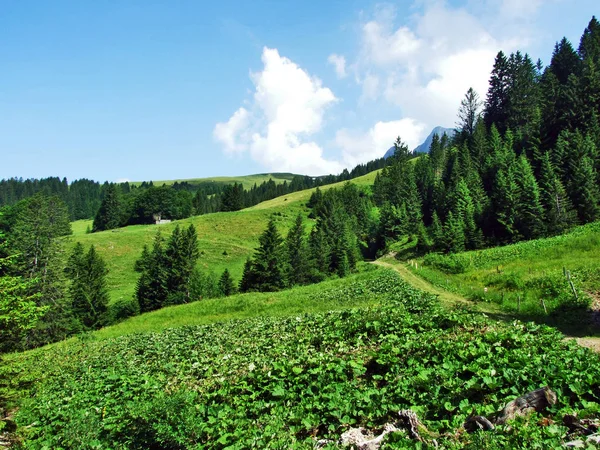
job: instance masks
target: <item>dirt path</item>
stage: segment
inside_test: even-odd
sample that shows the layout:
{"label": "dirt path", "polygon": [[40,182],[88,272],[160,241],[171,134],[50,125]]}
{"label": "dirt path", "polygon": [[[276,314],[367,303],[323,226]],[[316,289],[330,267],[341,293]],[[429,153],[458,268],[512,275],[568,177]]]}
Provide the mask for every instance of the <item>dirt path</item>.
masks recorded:
{"label": "dirt path", "polygon": [[401,262],[390,263],[382,259],[380,259],[373,262],[374,264],[392,269],[399,273],[404,280],[416,288],[439,296],[441,301],[444,306],[467,305],[471,305],[472,303],[457,294],[452,293],[432,285],[428,282],[414,274]]}
{"label": "dirt path", "polygon": [[[442,304],[447,307],[465,306],[469,306],[475,311],[483,313],[502,314],[499,309],[495,309],[493,305],[486,304],[484,308],[479,305],[474,303],[459,295],[434,286],[427,281],[411,272],[403,262],[392,259],[394,255],[389,255],[373,262],[373,264],[393,269],[407,282],[416,288],[433,294],[438,296]],[[589,348],[594,351],[600,353],[600,337],[582,337],[578,338],[568,337],[565,339],[575,339],[579,345]],[[385,260],[390,258],[392,263]]]}

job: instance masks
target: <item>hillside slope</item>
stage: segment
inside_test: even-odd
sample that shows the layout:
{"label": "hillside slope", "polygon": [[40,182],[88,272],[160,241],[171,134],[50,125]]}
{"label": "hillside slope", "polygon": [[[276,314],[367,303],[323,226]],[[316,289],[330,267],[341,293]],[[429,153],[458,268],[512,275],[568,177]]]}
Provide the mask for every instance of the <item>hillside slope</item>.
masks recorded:
{"label": "hillside slope", "polygon": [[[254,184],[259,185],[272,179],[276,184],[280,184],[287,180],[288,184],[297,175],[290,173],[265,173],[261,174],[256,174],[241,176],[196,178],[188,179],[162,180],[151,180],[155,186],[167,185],[171,185],[177,182],[180,183],[187,183],[193,186],[208,183],[213,183],[223,185],[237,183],[243,185],[244,189],[248,189],[253,188]],[[129,182],[133,185],[140,185],[142,181]]]}
{"label": "hillside slope", "polygon": [[[58,345],[8,357],[0,373],[12,371],[11,386],[22,386],[21,399],[15,421],[25,435],[27,448],[166,448],[170,449],[227,448],[315,448],[316,440],[328,439],[327,448],[342,448],[336,444],[341,434],[356,426],[378,433],[385,423],[397,423],[399,410],[411,409],[422,423],[419,442],[402,427],[385,439],[394,448],[418,448],[433,446],[444,448],[560,448],[568,438],[568,429],[560,425],[565,414],[576,414],[580,417],[597,417],[600,400],[600,358],[561,339],[561,335],[549,328],[530,324],[496,322],[469,314],[443,311],[432,296],[413,289],[388,270],[377,270],[365,275],[328,283],[312,293],[312,299],[322,303],[339,302],[341,311],[277,316],[269,315],[206,325],[178,327],[145,334],[136,333],[111,339],[75,339]],[[466,419],[476,413],[490,418],[509,401],[540,386],[549,386],[558,396],[552,409],[527,418],[498,426],[491,432],[468,434],[461,428]],[[223,300],[223,310],[245,296]],[[271,294],[285,302],[291,291]],[[173,307],[183,311],[192,305]]]}
{"label": "hillside slope", "polygon": [[[299,212],[306,216],[309,212],[305,205],[315,189],[296,192],[264,202],[241,211],[216,213],[193,217],[163,225],[139,225],[90,234],[84,233],[91,221],[79,221],[73,224],[74,234],[70,242],[80,242],[85,246],[94,245],[107,264],[109,271],[107,279],[112,301],[122,298],[129,298],[133,295],[138,274],[133,269],[135,261],[140,257],[144,244],[150,245],[158,229],[163,235],[168,236],[177,224],[184,227],[193,224],[197,231],[199,246],[202,253],[198,265],[204,270],[219,274],[227,267],[237,281],[241,276],[244,263],[258,245],[258,238],[265,228],[270,216],[274,214],[280,232],[285,235]],[[372,186],[377,171],[352,180],[352,183],[362,186]],[[342,186],[345,182],[320,187],[324,190]]]}

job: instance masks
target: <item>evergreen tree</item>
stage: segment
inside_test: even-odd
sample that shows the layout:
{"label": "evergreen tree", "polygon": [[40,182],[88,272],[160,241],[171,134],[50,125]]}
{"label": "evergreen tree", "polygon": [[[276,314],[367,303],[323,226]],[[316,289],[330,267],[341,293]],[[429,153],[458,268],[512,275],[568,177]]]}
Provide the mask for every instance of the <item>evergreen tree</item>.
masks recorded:
{"label": "evergreen tree", "polygon": [[260,237],[259,240],[260,245],[256,251],[252,264],[252,268],[254,283],[251,287],[262,292],[276,291],[284,288],[286,284],[284,274],[283,259],[283,240],[277,230],[274,219],[271,217],[266,229]]}
{"label": "evergreen tree", "polygon": [[431,236],[433,245],[433,249],[438,250],[442,250],[446,248],[446,244],[443,226],[436,212],[434,210],[432,218],[432,224],[429,231],[429,235]]}
{"label": "evergreen tree", "polygon": [[83,247],[78,243],[73,250],[66,269],[67,275],[71,281],[71,285],[69,291],[73,313],[86,329],[97,329],[106,324],[109,299],[108,290],[105,277],[108,272],[104,261],[95,250],[94,246],[91,246],[87,253],[83,255]]}
{"label": "evergreen tree", "polygon": [[322,226],[317,225],[311,232],[309,239],[310,260],[313,271],[311,278],[314,280],[318,280],[325,276],[329,272],[330,249]]}
{"label": "evergreen tree", "polygon": [[597,64],[600,62],[600,23],[594,15],[584,31],[579,44],[578,53],[581,60],[585,60],[589,58]]}
{"label": "evergreen tree", "polygon": [[257,284],[255,273],[252,261],[249,257],[244,264],[243,274],[239,286],[239,291],[244,293],[249,292],[256,290]]}
{"label": "evergreen tree", "polygon": [[220,278],[218,286],[220,291],[223,296],[229,296],[235,293],[235,286],[232,278],[228,269],[226,268]]}
{"label": "evergreen tree", "polygon": [[166,246],[165,253],[167,264],[167,287],[169,294],[169,304],[178,304],[190,301],[189,283],[193,270],[200,255],[197,242],[197,234],[194,226],[192,224],[185,230],[181,230],[179,225],[176,226]]}
{"label": "evergreen tree", "polygon": [[547,235],[551,236],[562,233],[570,228],[576,221],[572,206],[564,188],[558,177],[550,160],[549,153],[545,153],[542,157],[541,163],[539,187],[540,187],[540,201],[544,209],[544,219]]}
{"label": "evergreen tree", "polygon": [[571,43],[564,37],[560,42],[555,45],[550,65],[550,69],[556,77],[560,84],[565,85],[567,82],[570,74],[579,75],[581,62],[579,56],[575,51]]}
{"label": "evergreen tree", "polygon": [[496,56],[489,84],[484,113],[484,119],[487,127],[490,128],[493,123],[498,129],[502,131],[506,130],[506,124],[508,117],[509,89],[510,82],[509,77],[509,66],[508,61],[504,53],[501,50]]}
{"label": "evergreen tree", "polygon": [[457,214],[456,216],[451,210],[444,226],[444,238],[447,251],[451,253],[457,253],[465,250],[465,226],[463,221]]}
{"label": "evergreen tree", "polygon": [[542,221],[543,215],[543,209],[540,200],[540,193],[538,185],[530,165],[526,157],[522,154],[516,162],[515,173],[515,178],[517,201],[517,216],[515,225],[520,235],[527,239],[534,239],[542,235],[543,231],[543,225]]}
{"label": "evergreen tree", "polygon": [[308,251],[304,236],[304,225],[302,215],[298,214],[295,223],[289,231],[285,243],[285,248],[287,255],[287,280],[290,285],[296,285],[307,284],[309,277],[309,268]]}
{"label": "evergreen tree", "polygon": [[474,133],[476,124],[480,114],[481,102],[475,90],[471,87],[467,92],[461,103],[458,114],[459,119],[458,126],[459,130],[468,138],[472,137]]}
{"label": "evergreen tree", "polygon": [[[48,310],[50,306],[39,306],[38,302],[40,295],[39,293],[30,294],[35,290],[36,279],[28,280],[18,276],[7,275],[15,261],[15,257],[1,257],[0,263],[0,353],[22,349],[22,341],[30,330],[34,329],[40,320]],[[0,231],[0,249],[5,250],[7,245],[3,234]]]}
{"label": "evergreen tree", "polygon": [[164,240],[158,231],[153,242],[152,250],[148,256],[148,260],[137,266],[144,267],[136,286],[136,298],[140,306],[140,312],[146,312],[158,309],[165,305],[169,293],[168,286],[169,273],[168,272],[168,263],[163,246]]}
{"label": "evergreen tree", "polygon": [[497,225],[497,239],[513,242],[518,240],[518,231],[516,227],[518,202],[518,189],[515,180],[513,171],[509,169],[500,169],[497,173],[494,187],[493,196],[495,218]]}
{"label": "evergreen tree", "polygon": [[118,228],[123,225],[122,216],[122,207],[119,193],[116,185],[111,183],[106,186],[104,198],[101,203],[100,207],[94,219],[92,230],[94,232]]}
{"label": "evergreen tree", "polygon": [[594,221],[600,218],[600,194],[598,185],[596,181],[597,177],[592,160],[589,156],[585,155],[578,161],[574,162],[571,199],[576,209],[579,219],[582,223],[586,223]]}

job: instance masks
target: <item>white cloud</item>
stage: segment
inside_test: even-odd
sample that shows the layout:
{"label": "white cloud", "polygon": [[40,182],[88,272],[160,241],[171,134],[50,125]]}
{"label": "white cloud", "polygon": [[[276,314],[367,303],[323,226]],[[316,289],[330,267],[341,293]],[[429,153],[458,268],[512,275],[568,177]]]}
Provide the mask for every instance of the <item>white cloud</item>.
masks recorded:
{"label": "white cloud", "polygon": [[212,132],[216,140],[222,143],[226,152],[249,152],[252,158],[270,170],[287,171],[316,175],[340,172],[343,168],[338,162],[324,159],[322,147],[307,138],[322,129],[324,111],[337,100],[332,91],[323,86],[319,79],[311,76],[296,64],[287,58],[280,56],[276,49],[264,48],[262,53],[263,71],[251,74],[251,78],[255,86],[252,113],[241,107],[226,123],[218,123]]}
{"label": "white cloud", "polygon": [[244,142],[240,140],[241,134],[246,132],[250,120],[248,111],[241,106],[231,117],[226,123],[217,123],[213,131],[213,135],[215,139],[223,144],[226,153],[237,153],[242,152],[247,148]]}
{"label": "white cloud", "polygon": [[370,73],[367,73],[362,81],[362,94],[360,100],[361,103],[363,103],[367,100],[376,100],[379,96],[379,87],[380,81],[378,76]]}
{"label": "white cloud", "polygon": [[[485,97],[489,78],[495,56],[500,49],[510,53],[526,40],[526,35],[492,35],[480,18],[463,8],[454,8],[443,2],[422,2],[423,9],[419,13],[404,19],[407,23],[394,26],[395,12],[388,7],[377,13],[375,19],[367,21],[361,28],[361,47],[356,65],[359,71],[358,81],[362,88],[361,103],[365,99],[381,96],[391,104],[400,107],[403,116],[412,118],[432,128],[437,125],[451,126],[455,123],[457,111],[461,100],[469,87],[473,87],[481,97]],[[509,8],[515,9],[521,2],[517,0],[488,0],[496,2],[495,8],[499,11]],[[534,11],[541,0],[533,0],[529,10]],[[378,76],[386,81],[374,85],[372,78]]]}
{"label": "white cloud", "polygon": [[[525,1],[521,0],[501,0],[500,10],[503,15],[509,18],[517,18],[530,17],[535,14],[545,1],[543,0],[529,0]],[[545,0],[547,2],[549,1]]]}
{"label": "white cloud", "polygon": [[339,79],[343,79],[347,76],[346,67],[346,60],[344,56],[335,54],[331,54],[328,58],[328,63],[334,66],[336,74]]}
{"label": "white cloud", "polygon": [[363,26],[363,43],[365,51],[364,56],[374,63],[380,65],[389,65],[394,63],[406,61],[419,50],[421,43],[410,29],[405,26],[393,31],[390,24],[386,22],[382,23],[375,21],[370,21]]}
{"label": "white cloud", "polygon": [[335,141],[335,145],[342,150],[342,154],[344,162],[348,167],[353,167],[360,163],[363,163],[377,158],[381,158],[392,145],[398,136],[408,145],[409,149],[413,149],[421,143],[424,137],[425,125],[410,118],[405,118],[400,120],[385,122],[378,122],[365,133],[359,133],[346,129],[339,130],[336,134]]}

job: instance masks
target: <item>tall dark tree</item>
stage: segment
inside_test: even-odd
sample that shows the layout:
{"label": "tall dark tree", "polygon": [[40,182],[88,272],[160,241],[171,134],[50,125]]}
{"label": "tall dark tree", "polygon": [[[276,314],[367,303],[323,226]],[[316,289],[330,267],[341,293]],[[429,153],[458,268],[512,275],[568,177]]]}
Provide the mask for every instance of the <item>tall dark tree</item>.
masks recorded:
{"label": "tall dark tree", "polygon": [[244,274],[241,285],[241,290],[245,292],[254,290],[264,292],[276,291],[286,287],[285,273],[283,264],[284,256],[283,240],[277,230],[274,218],[270,218],[266,229],[259,238],[260,245],[256,250],[253,260],[245,267]]}
{"label": "tall dark tree", "polygon": [[482,104],[478,95],[472,87],[467,92],[461,103],[458,114],[459,121],[457,125],[459,129],[466,137],[471,138],[474,133],[476,124],[480,115],[480,111]]}
{"label": "tall dark tree", "polygon": [[532,169],[526,157],[522,154],[516,162],[515,173],[515,182],[517,189],[516,193],[517,197],[517,218],[515,226],[518,230],[520,235],[527,239],[533,239],[539,237],[543,234],[543,210],[540,199],[540,191]]}
{"label": "tall dark tree", "polygon": [[152,251],[146,254],[143,262],[137,265],[142,271],[137,283],[135,296],[140,306],[140,312],[146,312],[158,309],[164,306],[169,293],[168,286],[169,273],[168,272],[168,263],[164,248],[164,240],[158,231],[153,241]]}
{"label": "tall dark tree", "polygon": [[306,284],[309,279],[309,271],[310,271],[308,251],[304,233],[304,224],[302,215],[298,214],[294,224],[289,231],[285,241],[285,249],[287,256],[287,280],[290,285],[297,285]]}
{"label": "tall dark tree", "polygon": [[94,232],[118,228],[123,225],[122,214],[123,216],[122,206],[119,192],[115,184],[108,184],[105,189],[105,196],[94,219],[92,230]]}
{"label": "tall dark tree", "polygon": [[180,229],[179,225],[176,226],[167,243],[165,253],[167,264],[167,287],[169,294],[169,304],[175,304],[190,302],[190,292],[189,287],[191,276],[200,254],[197,239],[197,234],[194,226],[191,223],[188,228],[184,230]]}
{"label": "tall dark tree", "polygon": [[510,83],[509,74],[509,67],[508,60],[501,50],[496,57],[491,75],[486,101],[484,115],[485,123],[489,129],[493,123],[501,131],[506,130],[506,122],[508,118],[509,87]]}
{"label": "tall dark tree", "polygon": [[104,261],[92,245],[85,255],[81,244],[77,243],[69,259],[66,269],[67,275],[71,282],[69,290],[72,310],[75,317],[80,320],[85,329],[97,329],[106,324],[109,299],[106,277],[108,270]]}
{"label": "tall dark tree", "polygon": [[542,157],[541,164],[539,185],[540,189],[540,201],[544,209],[544,221],[546,229],[546,234],[551,236],[562,233],[570,228],[577,221],[570,201],[563,186],[555,172],[554,168],[550,160],[549,153],[545,153]]}
{"label": "tall dark tree", "polygon": [[235,285],[228,269],[226,268],[222,274],[219,280],[218,287],[223,296],[229,296],[235,293]]}
{"label": "tall dark tree", "polygon": [[581,68],[581,61],[577,53],[570,42],[565,37],[558,43],[556,43],[552,56],[550,65],[550,69],[556,77],[559,83],[563,85],[567,83],[568,79],[571,74],[578,76]]}
{"label": "tall dark tree", "polygon": [[594,15],[584,31],[579,44],[578,53],[582,61],[584,61],[589,58],[596,64],[600,63],[600,23]]}

